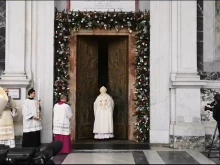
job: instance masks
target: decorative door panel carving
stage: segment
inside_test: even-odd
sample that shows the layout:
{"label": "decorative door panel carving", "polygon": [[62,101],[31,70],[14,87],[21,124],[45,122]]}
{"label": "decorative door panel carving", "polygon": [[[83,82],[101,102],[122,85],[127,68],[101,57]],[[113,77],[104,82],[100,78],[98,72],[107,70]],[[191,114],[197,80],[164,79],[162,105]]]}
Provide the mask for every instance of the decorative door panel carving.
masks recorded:
{"label": "decorative door panel carving", "polygon": [[109,71],[108,92],[112,97],[114,101],[115,105],[114,110],[114,134],[115,138],[122,139],[127,139],[128,115],[128,93],[128,85],[127,68],[128,42],[128,38],[126,37],[118,37],[110,40],[108,50],[108,63]]}
{"label": "decorative door panel carving", "polygon": [[93,138],[93,131],[94,117],[93,104],[95,100],[95,99],[99,93],[98,84],[98,42],[91,37],[87,36],[79,36],[77,40],[77,80],[76,89],[77,87],[76,94],[76,111],[77,115],[76,119],[77,125],[77,139],[82,139]]}

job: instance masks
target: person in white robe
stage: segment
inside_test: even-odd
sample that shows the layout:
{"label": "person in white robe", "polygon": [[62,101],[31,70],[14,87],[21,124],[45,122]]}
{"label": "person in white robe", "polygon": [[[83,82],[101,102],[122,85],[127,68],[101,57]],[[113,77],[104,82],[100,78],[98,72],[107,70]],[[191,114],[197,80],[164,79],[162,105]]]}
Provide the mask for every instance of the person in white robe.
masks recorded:
{"label": "person in white robe", "polygon": [[63,144],[62,150],[59,152],[63,154],[68,154],[72,152],[71,133],[71,126],[70,121],[73,114],[72,115],[72,111],[70,107],[67,103],[67,96],[63,95],[61,95],[60,100],[61,101],[54,105],[54,112],[53,123],[53,127],[54,141],[61,141]]}
{"label": "person in white robe", "polygon": [[4,90],[8,97],[8,102],[5,108],[0,116],[0,144],[6,145],[10,147],[10,148],[14,148],[15,147],[15,143],[14,128],[13,117],[17,116],[18,113],[17,113],[19,109],[15,101],[9,96],[8,95],[9,91],[8,88],[5,88]]}
{"label": "person in white robe", "polygon": [[100,94],[96,99],[94,103],[94,114],[95,118],[93,132],[95,134],[94,137],[96,139],[107,139],[112,138],[114,137],[113,128],[113,116],[114,106],[114,102],[111,96],[106,93],[107,91],[107,90],[104,86],[100,88]]}
{"label": "person in white robe", "polygon": [[23,117],[23,132],[22,147],[32,147],[39,148],[41,144],[40,133],[40,132],[42,129],[41,120],[39,117],[39,113],[38,113],[40,109],[39,101],[35,100],[34,99],[36,95],[35,91],[32,87],[28,92],[28,98],[25,100],[22,111]]}

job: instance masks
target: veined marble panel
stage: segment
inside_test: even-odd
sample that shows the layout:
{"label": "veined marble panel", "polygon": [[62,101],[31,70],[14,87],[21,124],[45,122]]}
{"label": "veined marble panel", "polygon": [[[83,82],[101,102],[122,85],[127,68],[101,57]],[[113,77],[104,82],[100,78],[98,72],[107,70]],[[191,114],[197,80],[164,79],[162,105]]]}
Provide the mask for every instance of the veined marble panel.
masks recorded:
{"label": "veined marble panel", "polygon": [[198,73],[202,80],[220,80],[220,37],[219,39],[220,31],[220,2],[218,1],[198,1],[197,12],[198,13],[197,20],[197,53]]}
{"label": "veined marble panel", "polygon": [[201,102],[202,100],[201,107],[201,120],[204,121],[214,121],[214,120],[212,116],[212,112],[210,111],[204,111],[204,107],[208,104],[206,103],[211,103],[213,100],[214,95],[218,93],[220,93],[220,89],[214,88],[216,89],[206,88],[202,88],[201,91]]}
{"label": "veined marble panel", "polygon": [[6,1],[4,0],[0,0],[0,75],[2,74],[5,68],[5,35],[6,19]]}
{"label": "veined marble panel", "polygon": [[180,149],[189,149],[204,150],[205,148],[205,137],[203,136],[176,136],[170,135],[170,146],[171,148]]}
{"label": "veined marble panel", "polygon": [[[205,138],[205,147],[207,148],[211,147],[211,145],[213,139],[213,135],[206,135]],[[219,141],[217,136],[216,135],[214,142],[213,141],[213,146],[212,147],[214,148],[218,148],[219,146]]]}

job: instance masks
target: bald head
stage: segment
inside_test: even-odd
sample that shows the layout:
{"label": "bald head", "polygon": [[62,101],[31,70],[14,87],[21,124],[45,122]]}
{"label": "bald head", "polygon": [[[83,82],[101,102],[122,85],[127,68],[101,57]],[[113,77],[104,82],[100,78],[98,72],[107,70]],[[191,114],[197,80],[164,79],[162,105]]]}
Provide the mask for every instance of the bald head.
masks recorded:
{"label": "bald head", "polygon": [[60,96],[60,101],[67,101],[67,96],[63,94]]}

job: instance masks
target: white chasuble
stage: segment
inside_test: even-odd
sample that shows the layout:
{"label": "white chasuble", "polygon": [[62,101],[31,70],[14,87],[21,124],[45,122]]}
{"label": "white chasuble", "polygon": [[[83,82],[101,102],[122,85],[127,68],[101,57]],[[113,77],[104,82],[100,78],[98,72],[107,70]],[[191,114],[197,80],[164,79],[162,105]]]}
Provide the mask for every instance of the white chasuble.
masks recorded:
{"label": "white chasuble", "polygon": [[23,110],[22,108],[23,120],[23,132],[33,132],[38,131],[42,129],[41,121],[39,120],[34,120],[33,117],[37,117],[38,105],[38,104],[37,100],[26,99],[24,103]]}
{"label": "white chasuble", "polygon": [[3,111],[3,112],[0,118],[0,144],[10,145],[8,146],[13,147],[14,147],[15,143],[14,142],[14,130],[13,117],[17,116],[17,111],[19,108],[17,106],[16,102],[10,97],[9,96],[9,100],[7,105]]}
{"label": "white chasuble", "polygon": [[57,103],[56,105],[55,103],[54,109],[53,126],[53,134],[66,135],[70,135],[71,131],[71,129],[70,120],[73,114],[72,115],[72,111],[69,105],[64,103],[60,104],[61,103]]}
{"label": "white chasuble", "polygon": [[114,102],[112,98],[106,93],[102,94],[100,94],[96,99],[94,103],[94,112],[95,120],[94,124],[93,133],[95,134],[94,138],[97,139],[113,138],[114,137],[113,132],[113,118]]}

